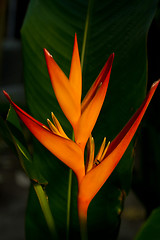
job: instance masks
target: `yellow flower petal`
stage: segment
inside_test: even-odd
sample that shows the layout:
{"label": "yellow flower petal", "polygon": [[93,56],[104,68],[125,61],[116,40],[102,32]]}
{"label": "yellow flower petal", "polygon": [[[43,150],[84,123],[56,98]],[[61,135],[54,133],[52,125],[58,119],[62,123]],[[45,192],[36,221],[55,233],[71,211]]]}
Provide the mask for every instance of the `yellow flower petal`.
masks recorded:
{"label": "yellow flower petal", "polygon": [[102,143],[98,153],[95,159],[95,163],[98,159],[100,161],[105,148],[106,142],[106,137],[105,137]]}
{"label": "yellow flower petal", "polygon": [[47,120],[47,124],[48,122],[49,127],[53,133],[58,135],[61,136],[61,135],[58,130],[54,125],[48,118]]}
{"label": "yellow flower petal", "polygon": [[51,112],[52,119],[54,123],[55,126],[59,132],[62,137],[69,139],[67,135],[65,133],[57,118],[55,116],[53,112]]}
{"label": "yellow flower petal", "polygon": [[87,173],[93,168],[94,158],[94,154],[95,148],[94,139],[90,134],[90,136],[87,147],[87,154],[86,169],[86,173]]}

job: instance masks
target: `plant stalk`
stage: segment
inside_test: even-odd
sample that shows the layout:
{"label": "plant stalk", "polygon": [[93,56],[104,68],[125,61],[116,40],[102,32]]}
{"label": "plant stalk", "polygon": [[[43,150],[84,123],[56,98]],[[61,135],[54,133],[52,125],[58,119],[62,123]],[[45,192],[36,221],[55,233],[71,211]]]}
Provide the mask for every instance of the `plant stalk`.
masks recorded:
{"label": "plant stalk", "polygon": [[83,201],[78,197],[78,211],[80,226],[81,240],[88,240],[87,227],[87,216],[88,204]]}
{"label": "plant stalk", "polygon": [[69,180],[68,191],[68,195],[67,200],[68,198],[67,207],[67,231],[66,233],[67,235],[66,234],[67,238],[66,239],[68,240],[69,238],[69,231],[70,219],[70,215],[71,201],[71,195],[72,181],[72,169],[70,169],[69,172]]}
{"label": "plant stalk", "polygon": [[[71,198],[72,182],[72,169],[69,169],[69,179],[68,186],[68,190],[67,201],[68,199],[67,204],[67,227],[66,225],[67,229],[66,234],[66,239],[69,240],[69,236],[70,220],[70,216],[71,202]],[[76,140],[75,139],[74,136],[74,132],[72,132],[72,141]]]}

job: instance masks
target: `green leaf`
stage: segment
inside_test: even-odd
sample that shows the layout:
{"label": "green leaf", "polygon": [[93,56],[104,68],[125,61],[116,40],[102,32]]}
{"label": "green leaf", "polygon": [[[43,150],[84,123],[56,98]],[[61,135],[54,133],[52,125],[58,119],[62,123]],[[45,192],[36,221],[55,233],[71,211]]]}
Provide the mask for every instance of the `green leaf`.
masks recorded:
{"label": "green leaf", "polygon": [[55,224],[53,217],[51,213],[50,207],[48,203],[48,199],[44,190],[40,184],[34,183],[33,186],[39,200],[41,207],[42,210],[46,221],[51,234],[53,238],[53,239],[57,239],[57,235],[56,231]]}
{"label": "green leaf", "polygon": [[[73,1],[65,0],[61,1],[45,0],[31,0],[25,20],[22,29],[22,42],[24,61],[24,68],[26,95],[27,103],[31,114],[38,120],[45,124],[52,110],[59,120],[67,133],[71,137],[72,133],[70,125],[64,116],[58,104],[53,91],[47,70],[43,50],[45,48],[49,51],[68,77],[70,66],[75,32],[77,33],[80,55],[84,55],[83,68],[83,96],[84,96],[99,73],[111,52],[115,52],[115,57],[107,97],[97,123],[93,132],[96,143],[96,150],[99,146],[105,134],[108,140],[112,140],[115,137],[132,115],[141,103],[144,98],[146,91],[146,74],[147,68],[146,61],[146,36],[157,7],[158,0],[127,1],[125,0],[115,2],[111,1],[100,1],[96,0],[90,5],[89,16],[87,15],[88,1]],[[125,155],[107,182],[96,196],[89,207],[88,215],[89,237],[98,237],[100,231],[102,235],[107,233],[107,239],[114,239],[118,231],[125,193],[129,190],[131,181],[132,171],[132,160],[131,156],[133,148],[133,141]],[[35,166],[43,173],[45,178],[49,183],[46,189],[50,204],[61,239],[65,239],[67,230],[67,202],[69,178],[69,172],[68,168],[52,155],[39,143],[34,139]],[[38,201],[35,200],[35,194],[31,190],[27,212],[27,240],[50,238],[47,234],[46,224],[41,216]],[[79,239],[79,232],[77,208],[77,181],[73,174],[71,202],[70,235],[73,239]],[[82,54],[82,48],[86,33],[85,52]],[[86,31],[86,23],[88,20],[88,26]],[[32,204],[34,201],[34,211]]]}
{"label": "green leaf", "polygon": [[14,152],[16,152],[16,149],[12,139],[12,137],[7,125],[6,121],[0,116],[0,135],[1,137]]}
{"label": "green leaf", "polygon": [[8,130],[10,134],[10,138],[11,138],[17,151],[21,164],[25,172],[30,179],[40,183],[43,184],[47,184],[46,180],[43,177],[39,172],[37,168],[36,169],[32,160],[31,154],[30,154],[24,137],[22,128],[20,124],[19,120],[13,108],[12,109],[11,105],[7,116]]}
{"label": "green leaf", "polygon": [[159,225],[160,221],[160,207],[158,208],[156,208],[152,213],[143,226],[140,230],[138,234],[135,239],[136,240],[151,240],[149,239],[159,240],[160,238],[160,229]]}

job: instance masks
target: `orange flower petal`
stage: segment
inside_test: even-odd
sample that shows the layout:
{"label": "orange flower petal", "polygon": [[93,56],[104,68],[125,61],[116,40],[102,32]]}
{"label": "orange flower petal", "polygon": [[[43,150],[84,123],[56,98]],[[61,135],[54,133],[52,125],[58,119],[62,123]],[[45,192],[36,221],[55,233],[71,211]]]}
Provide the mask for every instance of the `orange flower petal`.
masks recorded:
{"label": "orange flower petal", "polygon": [[71,85],[74,90],[74,91],[76,94],[76,98],[79,103],[80,104],[81,104],[81,100],[82,86],[82,77],[81,66],[79,54],[78,47],[77,39],[77,35],[75,33],[75,36],[73,52],[71,65],[69,79]]}
{"label": "orange flower petal", "polygon": [[129,144],[133,137],[141,121],[144,114],[153,95],[160,81],[160,80],[153,84],[149,92],[141,106],[129,121],[118,135],[113,141],[110,145],[103,161],[97,166],[89,172],[88,173],[83,179],[79,187],[79,199],[81,199],[81,201],[85,202],[89,205],[90,202],[108,178],[122,157]]}
{"label": "orange flower petal", "polygon": [[83,155],[81,150],[77,144],[70,140],[57,135],[52,132],[49,128],[38,121],[25,112],[14,103],[6,92],[4,90],[4,93],[7,98],[13,107],[19,117],[24,123],[27,127],[32,133],[41,143],[43,145],[52,153],[63,162],[72,169],[78,175],[79,170],[84,169],[84,164]]}
{"label": "orange flower petal", "polygon": [[111,70],[112,65],[114,56],[114,54],[112,54],[103,68],[101,72],[89,91],[82,104],[82,114],[78,124],[77,130],[76,128],[75,133],[75,138],[76,142],[80,145],[83,150],[84,148],[86,143],[92,131],[97,119],[103,104],[106,93],[108,86]]}
{"label": "orange flower petal", "polygon": [[75,91],[72,87],[67,77],[66,76],[54,60],[50,54],[45,48],[44,50],[45,56],[49,74],[50,76],[51,81],[56,97],[62,110],[67,118],[70,122],[74,128],[77,123],[81,113],[81,108],[80,104],[79,99],[77,100]]}

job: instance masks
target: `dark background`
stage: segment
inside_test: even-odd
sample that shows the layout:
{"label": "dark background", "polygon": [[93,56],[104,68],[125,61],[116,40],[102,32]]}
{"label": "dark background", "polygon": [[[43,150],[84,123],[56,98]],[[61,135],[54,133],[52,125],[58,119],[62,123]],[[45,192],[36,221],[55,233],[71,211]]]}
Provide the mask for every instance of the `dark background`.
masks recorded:
{"label": "dark background", "polygon": [[[15,96],[14,98],[15,102],[25,105],[24,89],[23,84],[23,65],[22,52],[20,38],[20,30],[22,25],[29,1],[30,0],[0,0],[0,108],[1,116],[5,118],[8,107],[9,107],[3,96],[2,91],[4,89]],[[0,240],[24,240],[25,211],[29,187],[29,181],[23,171],[15,154],[10,149],[0,135]],[[145,194],[140,193],[136,191],[136,195],[132,190],[126,200],[124,211],[122,217],[122,223],[119,238],[119,240],[129,240],[133,238],[143,222],[147,214],[145,209],[140,202]],[[152,83],[160,77],[160,65],[159,63],[160,49],[159,45],[160,41],[160,21],[159,14],[158,12],[152,24],[148,34],[147,46],[148,52],[148,90]],[[159,121],[153,116],[157,111],[157,102],[159,102],[159,96],[157,93],[152,101],[150,109],[150,115],[149,113],[146,121],[150,122],[157,128],[160,134],[160,128]],[[142,174],[141,171],[134,170],[134,177],[135,180],[138,174]],[[136,190],[136,182],[133,178],[133,189]]]}

